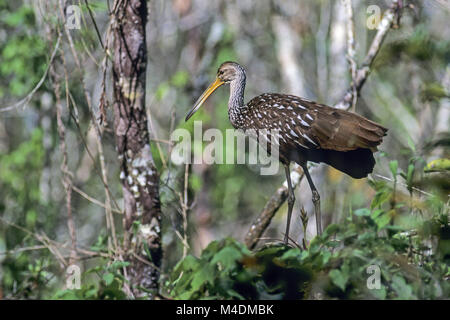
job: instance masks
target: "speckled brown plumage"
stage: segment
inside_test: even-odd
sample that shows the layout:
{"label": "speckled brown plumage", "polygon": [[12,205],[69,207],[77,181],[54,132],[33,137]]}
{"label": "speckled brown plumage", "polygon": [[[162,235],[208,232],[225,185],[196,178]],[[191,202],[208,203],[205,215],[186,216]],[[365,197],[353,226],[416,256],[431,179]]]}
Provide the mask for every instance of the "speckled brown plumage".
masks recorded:
{"label": "speckled brown plumage", "polygon": [[[285,163],[292,161],[299,163],[308,161],[319,162],[324,162],[346,173],[355,178],[362,178],[371,172],[375,163],[372,154],[377,148],[386,134],[387,129],[376,123],[356,114],[317,103],[291,95],[266,93],[254,98],[238,110],[230,109],[229,115],[232,125],[236,128],[245,130],[252,129],[259,130],[263,129],[270,130],[277,130],[278,134],[280,160]],[[266,136],[271,139],[271,133]],[[267,142],[269,149],[271,142]]]}

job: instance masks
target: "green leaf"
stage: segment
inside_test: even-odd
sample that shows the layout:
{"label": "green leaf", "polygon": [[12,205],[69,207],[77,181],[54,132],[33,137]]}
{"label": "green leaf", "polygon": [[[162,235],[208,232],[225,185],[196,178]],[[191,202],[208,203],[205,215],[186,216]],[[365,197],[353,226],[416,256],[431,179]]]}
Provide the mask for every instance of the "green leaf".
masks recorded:
{"label": "green leaf", "polygon": [[343,291],[345,291],[346,285],[348,281],[349,277],[349,275],[344,273],[338,269],[334,269],[330,271],[329,275],[333,283]]}
{"label": "green leaf", "polygon": [[301,255],[302,253],[299,248],[294,248],[282,253],[284,254],[280,257],[280,261],[281,260],[297,259],[302,256]]}
{"label": "green leaf", "polygon": [[450,169],[450,159],[445,158],[443,159],[437,159],[432,161],[428,163],[424,169],[424,171],[428,173],[431,172],[442,172],[449,171]]}
{"label": "green leaf", "polygon": [[108,286],[114,281],[114,274],[110,273],[105,273],[102,278],[103,278],[104,281],[107,287]]}
{"label": "green leaf", "polygon": [[191,255],[188,255],[182,260],[174,267],[174,271],[177,273],[179,273],[183,271],[189,271],[197,269],[198,265],[199,267],[199,263],[198,259]]}
{"label": "green leaf", "polygon": [[377,207],[379,207],[388,200],[390,199],[391,195],[391,190],[387,188],[383,188],[382,190],[378,191],[372,201],[371,205],[371,209],[373,209]]}
{"label": "green leaf", "polygon": [[373,210],[371,214],[371,218],[374,220],[378,218],[381,214],[385,213],[385,211],[381,209],[375,209],[377,210]]}
{"label": "green leaf", "polygon": [[398,162],[397,160],[393,160],[389,162],[389,167],[392,174],[394,178],[395,179],[396,179],[398,172]]}
{"label": "green leaf", "polygon": [[338,224],[331,224],[324,230],[323,234],[323,238],[327,238],[332,235],[339,231],[340,227]]}
{"label": "green leaf", "polygon": [[407,173],[406,178],[406,182],[408,186],[409,189],[412,185],[413,176],[415,167],[412,163],[408,165]]}
{"label": "green leaf", "polygon": [[409,147],[413,153],[416,153],[416,149],[413,141],[409,135],[407,137],[407,143]]}
{"label": "green leaf", "polygon": [[224,271],[228,271],[236,266],[237,261],[239,261],[242,257],[243,256],[241,252],[235,248],[231,247],[225,247],[217,253],[214,257],[211,262],[213,264],[219,264],[221,268],[223,268]]}
{"label": "green leaf", "polygon": [[354,214],[357,216],[369,216],[371,215],[371,211],[367,208],[360,208],[362,209],[358,209],[354,211]]}
{"label": "green leaf", "polygon": [[412,290],[411,286],[407,284],[404,278],[398,275],[394,275],[392,279],[392,287],[397,294],[397,298],[402,300],[409,299],[414,299],[415,297],[412,292]]}
{"label": "green leaf", "polygon": [[389,213],[387,212],[385,212],[385,213],[379,216],[375,219],[375,223],[377,224],[378,230],[380,230],[389,224],[391,220],[391,217]]}
{"label": "green leaf", "polygon": [[196,272],[191,282],[192,290],[195,291],[199,289],[204,285],[208,283],[213,284],[214,284],[215,274],[215,272],[214,267],[209,264],[205,264],[198,272]]}
{"label": "green leaf", "polygon": [[130,265],[130,262],[126,261],[114,261],[109,267],[110,270],[117,270],[126,267]]}
{"label": "green leaf", "polygon": [[371,288],[370,293],[375,299],[382,300],[386,299],[387,294],[386,290],[387,289],[383,286],[382,285],[380,289],[372,289]]}

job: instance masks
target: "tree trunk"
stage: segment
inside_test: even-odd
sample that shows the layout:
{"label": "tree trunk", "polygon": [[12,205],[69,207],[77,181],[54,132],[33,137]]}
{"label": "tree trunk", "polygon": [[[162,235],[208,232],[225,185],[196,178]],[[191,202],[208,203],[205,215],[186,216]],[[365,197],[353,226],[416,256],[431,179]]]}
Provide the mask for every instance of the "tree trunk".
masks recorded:
{"label": "tree trunk", "polygon": [[121,171],[120,177],[123,188],[124,206],[124,237],[125,259],[131,263],[126,269],[126,276],[130,283],[133,295],[138,298],[149,294],[151,298],[158,290],[158,284],[162,254],[160,229],[161,215],[159,196],[159,176],[155,167],[150,147],[145,104],[145,94],[147,55],[145,26],[147,21],[147,7],[146,0],[118,1],[115,9],[113,78],[114,82],[114,120],[116,144]]}

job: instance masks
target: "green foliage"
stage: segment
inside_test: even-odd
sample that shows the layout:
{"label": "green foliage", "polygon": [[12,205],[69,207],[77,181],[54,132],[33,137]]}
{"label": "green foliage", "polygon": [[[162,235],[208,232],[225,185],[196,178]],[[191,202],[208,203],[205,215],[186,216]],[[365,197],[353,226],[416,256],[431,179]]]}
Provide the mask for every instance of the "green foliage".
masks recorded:
{"label": "green foliage", "polygon": [[128,265],[128,262],[123,262],[117,261],[109,265],[110,266],[102,264],[89,270],[82,275],[82,279],[87,277],[90,273],[95,273],[99,278],[85,285],[83,284],[80,289],[70,289],[60,290],[55,293],[52,299],[75,300],[83,300],[87,299],[92,300],[119,300],[126,299],[126,295],[123,290],[123,284],[125,280],[121,273],[120,274],[119,269]]}
{"label": "green foliage", "polygon": [[[449,276],[450,266],[439,259],[439,255],[426,256],[414,237],[406,236],[399,230],[391,236],[381,234],[380,230],[393,229],[386,225],[380,228],[373,213],[360,210],[360,214],[351,216],[344,225],[330,225],[325,231],[323,236],[313,239],[307,250],[279,245],[265,247],[255,253],[251,252],[241,244],[231,239],[213,242],[204,250],[199,258],[188,256],[177,265],[172,274],[171,282],[169,286],[171,295],[177,299],[259,299],[263,298],[282,299],[295,299],[319,297],[347,299],[402,299],[445,298],[450,294],[450,284],[444,279]],[[376,266],[380,268],[381,289],[369,289],[366,284],[370,275],[367,268],[371,266]],[[442,232],[447,228],[435,220],[425,222],[432,224],[437,232]],[[450,233],[445,230],[447,238]]]}
{"label": "green foliage", "polygon": [[[31,182],[38,183],[39,171],[42,167],[43,156],[42,139],[42,131],[39,129],[35,129],[31,136],[31,139],[21,144],[13,151],[8,154],[0,155],[0,185],[17,199],[20,204],[25,204],[25,201],[39,203],[40,197],[37,185]],[[17,174],[19,173],[28,172],[30,175]],[[30,179],[31,175],[37,179]],[[22,192],[27,189],[30,192]]]}
{"label": "green foliage", "polygon": [[[329,225],[321,237],[314,238],[305,249],[285,247],[284,245],[272,245],[264,247],[256,252],[251,252],[242,244],[232,239],[212,242],[202,253],[200,257],[188,256],[177,264],[167,285],[170,295],[177,299],[261,299],[265,298],[280,299],[322,298],[353,299],[436,299],[448,297],[450,293],[450,284],[447,280],[450,274],[450,228],[447,214],[434,215],[429,218],[418,218],[409,226],[393,224],[395,216],[401,213],[403,206],[400,205],[393,209],[385,202],[392,197],[393,190],[387,184],[371,182],[377,192],[370,208],[358,209],[349,215],[343,223]],[[368,283],[372,268],[379,270],[380,288],[369,288]],[[392,161],[391,166],[392,173],[397,173],[398,168]],[[434,248],[429,245],[434,242],[438,244]],[[413,230],[405,228],[413,226]]]}
{"label": "green foliage", "polygon": [[[304,268],[300,266],[286,247],[282,246],[268,247],[255,254],[251,253],[244,245],[230,238],[219,241],[214,241],[204,250],[199,258],[188,256],[177,264],[172,274],[169,286],[171,295],[179,299],[252,299],[289,297],[294,298],[299,298],[303,296],[302,284],[311,278],[311,273],[308,268]],[[300,252],[295,251],[295,256]]]}
{"label": "green foliage", "polygon": [[450,159],[436,159],[427,164],[427,165],[425,168],[425,172],[441,172],[450,171]]}
{"label": "green foliage", "polygon": [[[32,231],[42,228],[46,230],[53,230],[53,224],[57,221],[53,220],[54,212],[52,206],[44,202],[40,193],[40,186],[41,172],[45,159],[44,149],[42,143],[43,135],[41,129],[35,129],[27,141],[21,143],[7,154],[0,154],[0,218]],[[41,297],[51,287],[47,284],[54,276],[54,266],[51,262],[53,257],[46,254],[39,254],[35,251],[21,251],[0,257],[5,259],[2,262],[2,271],[0,279],[4,292],[10,293],[13,297],[18,296],[22,297],[37,298]],[[32,236],[21,229],[4,224],[0,222],[0,243],[4,243],[6,248],[14,250],[16,247],[36,245]]]}
{"label": "green foliage", "polygon": [[46,66],[46,55],[48,52],[43,38],[37,34],[29,32],[29,29],[35,28],[35,21],[33,9],[25,5],[11,12],[10,4],[4,3],[3,0],[0,4],[0,28],[5,29],[9,34],[8,41],[0,43],[0,57],[2,62],[0,65],[0,84],[0,98],[7,92],[16,96],[21,96],[29,92],[43,74]]}

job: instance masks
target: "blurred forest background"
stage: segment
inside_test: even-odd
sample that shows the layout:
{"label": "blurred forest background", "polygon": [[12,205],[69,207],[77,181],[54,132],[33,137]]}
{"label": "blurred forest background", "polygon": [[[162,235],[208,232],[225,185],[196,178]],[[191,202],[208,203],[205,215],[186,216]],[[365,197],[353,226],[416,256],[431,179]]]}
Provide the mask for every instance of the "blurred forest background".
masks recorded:
{"label": "blurred forest background", "polygon": [[[253,252],[243,245],[245,235],[270,198],[284,183],[283,169],[275,176],[260,176],[258,167],[246,165],[207,165],[177,166],[170,162],[170,133],[177,128],[193,129],[193,121],[184,123],[185,114],[215,76],[218,66],[227,59],[241,63],[247,70],[246,102],[262,92],[290,93],[329,105],[336,105],[351,86],[352,80],[347,35],[349,21],[345,1],[247,0],[148,0],[146,102],[153,159],[160,176],[161,226],[163,257],[160,273],[160,290],[152,296],[192,299],[201,298],[448,298],[450,287],[449,163],[450,79],[450,3],[445,0],[409,1],[352,0],[355,50],[353,59],[360,67],[377,32],[376,25],[390,7],[401,6],[373,64],[358,98],[354,111],[390,129],[376,156],[375,172],[367,179],[355,180],[329,167],[316,164],[311,172],[321,195],[324,235],[317,239],[310,190],[305,180],[298,184],[291,233],[294,246],[290,249],[275,244],[283,239],[287,207],[283,203]],[[130,297],[123,274],[128,262],[118,258],[115,248],[122,236],[123,198],[118,157],[114,137],[111,63],[103,47],[111,37],[111,9],[117,1],[0,0],[0,299],[55,298],[105,299]],[[195,117],[206,128],[231,129],[227,113],[228,89],[220,89]],[[80,29],[64,29],[63,8],[72,3],[81,7]],[[380,265],[383,289],[366,289],[367,265]],[[67,268],[71,263],[82,267],[81,289],[71,290],[66,286]],[[367,11],[372,4],[380,9],[380,19],[373,18],[377,11]],[[302,207],[309,223],[299,215]],[[76,254],[70,249],[76,237]],[[54,94],[59,82],[60,98]]]}

